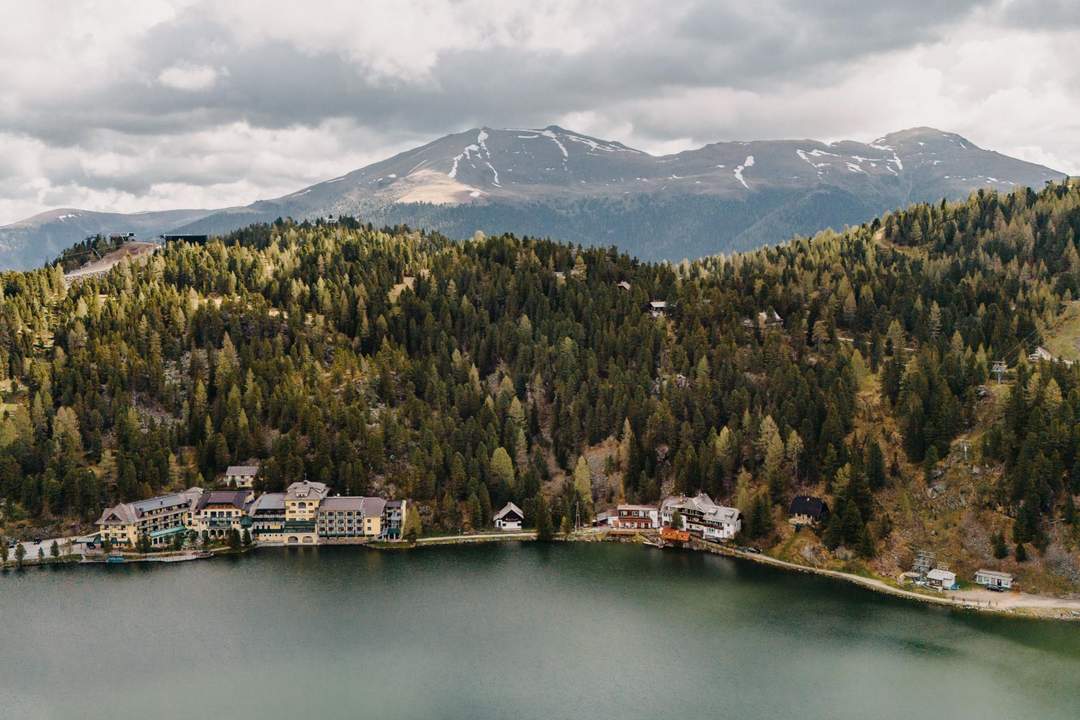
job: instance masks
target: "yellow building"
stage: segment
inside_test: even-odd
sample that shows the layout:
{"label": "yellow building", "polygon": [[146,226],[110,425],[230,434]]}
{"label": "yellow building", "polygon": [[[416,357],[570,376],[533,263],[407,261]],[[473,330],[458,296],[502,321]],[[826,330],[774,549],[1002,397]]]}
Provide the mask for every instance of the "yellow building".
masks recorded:
{"label": "yellow building", "polygon": [[135,547],[140,537],[145,536],[152,547],[159,548],[166,547],[174,541],[175,536],[185,534],[195,505],[203,495],[202,488],[191,488],[183,492],[117,505],[106,509],[97,523],[101,539],[121,547]]}
{"label": "yellow building", "polygon": [[285,545],[317,545],[318,539],[316,527],[319,506],[328,493],[326,484],[304,480],[291,484],[287,489],[284,500],[285,512],[285,522],[284,527]]}
{"label": "yellow building", "polygon": [[254,493],[248,489],[204,492],[194,506],[188,526],[192,530],[203,536],[216,540],[223,540],[227,538],[230,530],[241,532],[252,524],[248,514],[248,509],[254,497]]}

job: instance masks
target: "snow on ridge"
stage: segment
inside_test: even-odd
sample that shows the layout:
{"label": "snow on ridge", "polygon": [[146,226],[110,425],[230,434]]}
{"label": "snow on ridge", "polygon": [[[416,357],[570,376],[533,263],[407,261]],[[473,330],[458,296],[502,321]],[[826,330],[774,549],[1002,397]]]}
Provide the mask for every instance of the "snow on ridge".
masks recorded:
{"label": "snow on ridge", "polygon": [[485,129],[481,129],[478,134],[477,139],[477,143],[482,152],[490,158],[490,154],[486,145],[485,141],[489,136]]}
{"label": "snow on ridge", "polygon": [[748,191],[750,187],[742,175],[744,169],[754,166],[754,155],[748,155],[744,161],[744,163],[736,167],[733,172],[735,177]]}
{"label": "snow on ridge", "polygon": [[566,148],[555,133],[548,129],[538,131],[538,133],[552,140],[558,147],[564,158],[564,167],[565,165],[565,161],[568,157],[568,152]]}
{"label": "snow on ridge", "polygon": [[453,164],[451,169],[448,173],[448,177],[456,179],[456,175],[458,170],[459,162],[464,159],[471,160],[471,153],[475,151],[479,152],[480,149],[478,145],[474,144],[470,144],[463,149],[462,153],[460,153],[453,158]]}
{"label": "snow on ridge", "polygon": [[492,172],[494,177],[493,181],[493,185],[501,187],[499,180],[499,176],[497,171],[489,161],[485,163]]}

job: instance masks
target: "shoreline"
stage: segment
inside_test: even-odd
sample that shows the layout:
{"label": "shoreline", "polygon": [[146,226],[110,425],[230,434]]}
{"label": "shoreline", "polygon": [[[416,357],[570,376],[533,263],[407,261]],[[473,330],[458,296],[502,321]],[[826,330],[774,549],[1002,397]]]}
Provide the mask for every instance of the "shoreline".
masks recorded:
{"label": "shoreline", "polygon": [[[1080,622],[1080,600],[1014,592],[998,593],[982,590],[957,590],[933,594],[910,590],[891,584],[886,580],[833,569],[814,567],[776,558],[766,554],[746,552],[733,546],[693,538],[687,545],[679,548],[753,562],[786,571],[817,575],[852,584],[868,590],[898,598],[951,609],[981,612],[1009,617]],[[408,550],[449,545],[469,545],[502,542],[537,542],[537,531],[520,531],[422,537],[414,541],[372,542],[326,545],[329,547],[357,547],[380,551]],[[162,556],[125,556],[122,564],[183,562],[244,554],[257,549],[287,549],[295,546],[254,544],[238,550],[224,548],[195,552],[190,551]],[[648,542],[651,534],[638,531],[621,531],[601,530],[554,536],[553,542],[606,542],[655,546]],[[22,568],[74,565],[108,565],[106,558],[68,557],[24,562]],[[0,571],[19,570],[10,560]]]}

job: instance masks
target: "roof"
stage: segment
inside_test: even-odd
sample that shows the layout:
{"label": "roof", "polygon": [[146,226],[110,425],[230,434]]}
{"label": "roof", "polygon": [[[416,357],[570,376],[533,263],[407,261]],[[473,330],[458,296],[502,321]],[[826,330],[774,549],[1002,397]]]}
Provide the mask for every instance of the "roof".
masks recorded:
{"label": "roof", "polygon": [[930,579],[937,580],[955,580],[956,576],[954,572],[938,568],[936,568],[929,571],[926,576]]}
{"label": "roof", "polygon": [[402,500],[391,500],[386,502],[385,509],[400,509],[403,505],[404,501]]}
{"label": "roof", "polygon": [[319,508],[320,512],[361,512],[363,508],[363,504],[364,498],[360,496],[336,496],[325,498]]}
{"label": "roof", "polygon": [[97,523],[132,523],[152,511],[174,509],[186,506],[190,507],[204,492],[201,488],[194,487],[180,493],[174,493],[128,503],[122,503],[104,510]]}
{"label": "roof", "polygon": [[665,309],[669,306],[667,301],[658,301],[654,300],[649,302],[650,306],[654,309]]}
{"label": "roof", "polygon": [[259,465],[239,465],[237,466],[229,466],[225,473],[225,477],[246,476],[256,475],[259,470]]}
{"label": "roof", "polygon": [[617,506],[617,511],[632,510],[639,510],[641,511],[656,512],[658,507],[647,505],[621,504]]}
{"label": "roof", "polygon": [[284,505],[285,493],[265,493],[255,500],[249,509],[252,515],[262,512],[284,512]]}
{"label": "roof", "polygon": [[508,502],[494,517],[495,521],[503,518],[511,513],[515,513],[520,518],[524,519],[524,514],[522,510],[512,502]]}
{"label": "roof", "polygon": [[285,500],[321,499],[328,495],[328,487],[323,483],[305,480],[293,483],[287,488]]}
{"label": "roof", "polygon": [[225,505],[243,509],[247,503],[251,492],[244,490],[215,490],[203,494],[196,505],[196,510],[201,510],[210,505],[220,506]]}
{"label": "roof", "polygon": [[319,512],[356,512],[368,517],[375,516],[381,516],[387,501],[377,497],[351,496],[334,496],[325,498],[320,505]]}
{"label": "roof", "polygon": [[982,569],[977,571],[976,575],[982,575],[995,578],[998,578],[1011,581],[1013,578],[1012,574],[1006,572]]}
{"label": "roof", "polygon": [[792,500],[789,509],[789,515],[804,515],[819,518],[828,511],[827,503],[822,499],[817,497],[804,495],[799,495]]}
{"label": "roof", "polygon": [[665,499],[662,506],[665,510],[693,511],[701,514],[705,520],[733,523],[739,519],[740,515],[739,509],[716,504],[707,493],[702,492],[692,498],[684,496],[674,496]]}

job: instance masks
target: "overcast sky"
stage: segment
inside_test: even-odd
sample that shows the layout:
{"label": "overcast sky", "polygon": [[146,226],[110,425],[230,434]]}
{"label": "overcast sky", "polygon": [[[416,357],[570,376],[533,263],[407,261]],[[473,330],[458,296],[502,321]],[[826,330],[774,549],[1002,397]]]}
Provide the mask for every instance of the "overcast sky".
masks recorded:
{"label": "overcast sky", "polygon": [[376,1],[164,0],[0,0],[0,225],[58,206],[121,211],[244,204],[297,190],[447,133],[481,125],[542,127],[552,123],[661,154],[720,140],[798,138],[870,140],[893,130],[924,124],[960,133],[977,144],[1080,175],[1080,3],[1076,0],[737,0],[544,0]]}

